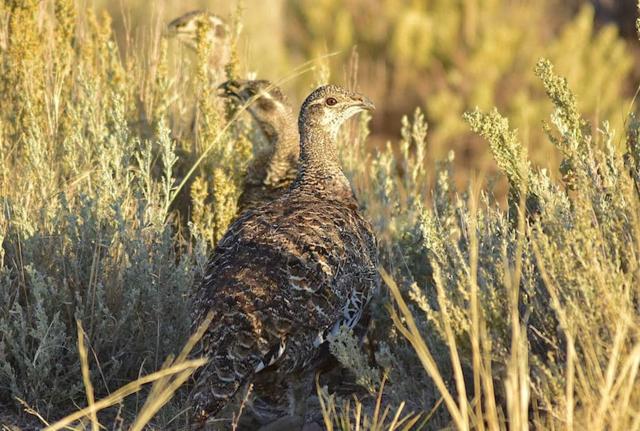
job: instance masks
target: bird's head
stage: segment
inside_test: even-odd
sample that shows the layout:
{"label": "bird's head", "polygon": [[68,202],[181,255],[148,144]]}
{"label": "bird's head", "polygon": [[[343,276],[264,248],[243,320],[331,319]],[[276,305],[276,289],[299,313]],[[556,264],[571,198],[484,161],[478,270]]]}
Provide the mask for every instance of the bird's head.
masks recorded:
{"label": "bird's head", "polygon": [[247,110],[260,122],[264,122],[273,123],[276,118],[281,118],[284,112],[290,110],[286,97],[280,89],[269,81],[265,80],[230,80],[225,82],[218,87],[219,92],[219,96],[228,98],[236,101],[241,104],[249,104]]}
{"label": "bird's head", "polygon": [[341,125],[348,119],[359,112],[366,111],[373,111],[375,108],[374,104],[365,96],[359,93],[347,90],[335,85],[327,85],[318,88],[309,95],[304,102],[301,108],[299,120],[299,126],[301,130],[306,127],[319,127],[328,132],[334,138],[335,138]]}
{"label": "bird's head", "polygon": [[165,36],[170,37],[174,37],[193,49],[197,49],[198,33],[200,28],[206,26],[208,30],[205,35],[212,45],[219,43],[226,43],[229,33],[227,25],[222,18],[214,14],[204,11],[199,10],[190,12],[177,18],[169,23],[165,32]]}

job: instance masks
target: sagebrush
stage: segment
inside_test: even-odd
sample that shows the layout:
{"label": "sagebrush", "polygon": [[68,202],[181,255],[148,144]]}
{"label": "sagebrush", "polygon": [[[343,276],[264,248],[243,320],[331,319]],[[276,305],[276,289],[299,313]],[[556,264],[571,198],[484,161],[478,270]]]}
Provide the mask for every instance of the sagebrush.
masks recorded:
{"label": "sagebrush", "polygon": [[[358,57],[365,90],[372,87],[371,70],[382,61],[393,65],[389,88],[371,90],[378,105],[407,108],[397,95],[413,92],[420,107],[399,121],[400,138],[380,145],[367,145],[369,117],[353,123],[341,134],[340,157],[365,212],[377,231],[387,287],[371,303],[374,319],[364,347],[347,330],[338,334],[331,349],[366,393],[357,400],[319,388],[318,395],[326,427],[340,429],[438,429],[448,426],[464,429],[640,429],[640,394],[637,377],[640,360],[638,302],[640,282],[640,125],[628,89],[633,57],[613,27],[594,28],[589,5],[545,32],[534,25],[517,25],[529,18],[544,19],[553,2],[526,3],[491,0],[467,2],[383,2],[381,26],[392,35],[387,45],[365,15],[349,14],[351,5],[327,1],[316,7],[300,1],[288,7],[288,14],[312,30],[296,42],[284,67],[299,58],[317,63],[314,75],[294,77],[301,92],[326,79],[332,62],[349,63],[345,55],[319,59],[315,56],[362,41],[345,81],[354,82]],[[228,67],[213,74],[206,67],[210,49],[203,40],[193,56],[161,37],[159,14],[150,36],[119,45],[109,16],[67,0],[3,2],[0,13],[0,402],[17,413],[21,399],[52,421],[88,403],[79,354],[77,321],[84,329],[89,376],[97,400],[135,379],[160,369],[168,356],[179,353],[190,335],[189,297],[210,251],[234,216],[255,133],[250,120],[214,96],[216,81],[247,73],[240,46],[242,7],[233,12],[234,54]],[[504,179],[508,190],[503,195],[483,169],[461,172],[455,150],[473,133]],[[187,427],[186,384],[150,423],[158,429]],[[106,423],[121,415],[125,424],[145,416],[143,391],[99,418]]]}

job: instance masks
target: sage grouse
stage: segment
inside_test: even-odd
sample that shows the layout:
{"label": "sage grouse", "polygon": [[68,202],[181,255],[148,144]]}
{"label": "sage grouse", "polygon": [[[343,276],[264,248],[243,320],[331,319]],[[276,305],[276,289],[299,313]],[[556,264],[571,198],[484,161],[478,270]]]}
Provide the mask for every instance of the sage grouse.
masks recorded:
{"label": "sage grouse", "polygon": [[265,80],[230,80],[220,85],[220,95],[234,100],[241,104],[248,104],[247,108],[265,139],[253,141],[253,159],[248,168],[247,175],[244,182],[243,190],[238,202],[239,214],[245,210],[273,200],[283,194],[289,187],[296,177],[300,148],[294,117],[290,104],[280,88]]}
{"label": "sage grouse", "polygon": [[318,354],[330,335],[342,325],[353,327],[359,320],[371,296],[380,284],[376,243],[371,226],[358,211],[358,204],[338,161],[336,142],[340,125],[356,113],[373,109],[373,104],[362,95],[331,85],[318,88],[308,96],[301,108],[298,124],[301,154],[297,177],[289,190],[274,201],[242,213],[218,244],[208,264],[201,288],[194,299],[194,325],[198,325],[210,311],[214,318],[203,336],[204,352],[210,360],[197,378],[193,398],[197,423],[203,426],[208,416],[215,416],[243,385],[275,368],[290,376],[290,416],[303,417],[307,397],[312,388],[312,378]]}
{"label": "sage grouse", "polygon": [[211,48],[211,56],[209,60],[210,72],[222,74],[225,65],[229,62],[231,55],[231,41],[229,29],[224,20],[215,14],[206,11],[196,10],[187,13],[175,19],[168,24],[166,30],[166,36],[176,38],[181,42],[193,49],[196,50],[198,45],[199,32],[206,26],[206,30],[202,34],[206,39]]}

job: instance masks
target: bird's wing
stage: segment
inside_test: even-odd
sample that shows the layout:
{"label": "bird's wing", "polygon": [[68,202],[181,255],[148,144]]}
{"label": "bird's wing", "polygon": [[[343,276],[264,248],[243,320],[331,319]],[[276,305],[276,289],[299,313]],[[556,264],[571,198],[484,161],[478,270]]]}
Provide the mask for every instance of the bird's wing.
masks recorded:
{"label": "bird's wing", "polygon": [[[359,255],[366,255],[368,238],[357,229],[353,232],[353,214],[323,201],[321,210],[305,202],[289,200],[287,206],[269,205],[244,213],[231,227],[214,252],[197,299],[197,314],[202,315],[211,309],[214,318],[203,339],[206,353],[212,360],[199,379],[202,384],[199,405],[205,410],[214,411],[238,390],[251,376],[278,361],[284,361],[280,368],[293,370],[307,365],[314,355],[316,347],[325,341],[328,331],[340,322],[356,322],[371,281],[360,278],[361,266],[372,268],[372,262],[362,262]],[[363,295],[353,295],[353,283],[362,286]]]}
{"label": "bird's wing", "polygon": [[326,326],[337,317],[330,307],[320,311],[310,298],[329,283],[330,275],[319,261],[314,244],[309,242],[303,234],[291,232],[282,218],[274,220],[269,212],[259,213],[249,211],[234,223],[216,249],[208,267],[201,288],[197,293],[195,301],[195,324],[209,311],[213,311],[214,318],[203,338],[204,352],[210,359],[210,363],[198,379],[203,384],[195,401],[205,410],[216,410],[218,404],[222,405],[248,378],[281,358],[286,348],[300,350],[305,343],[297,334],[310,333],[317,325]]}

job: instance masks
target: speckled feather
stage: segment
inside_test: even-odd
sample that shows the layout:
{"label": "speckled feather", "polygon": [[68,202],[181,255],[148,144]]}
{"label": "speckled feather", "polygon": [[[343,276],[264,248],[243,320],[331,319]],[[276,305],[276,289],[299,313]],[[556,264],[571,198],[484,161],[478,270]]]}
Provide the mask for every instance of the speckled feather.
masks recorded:
{"label": "speckled feather", "polygon": [[256,207],[266,202],[270,202],[285,193],[297,175],[297,166],[300,150],[298,132],[291,107],[286,97],[281,90],[270,82],[265,80],[232,80],[224,83],[219,87],[223,96],[234,99],[243,104],[248,103],[248,110],[265,138],[263,143],[253,142],[253,158],[248,168],[238,206],[240,214],[247,209]]}
{"label": "speckled feather", "polygon": [[[335,146],[337,127],[353,114],[372,106],[364,97],[333,86],[324,86],[313,92],[302,106],[299,124],[302,156],[297,178],[289,191],[271,203],[247,211],[234,222],[216,248],[210,261],[200,290],[196,293],[194,315],[195,326],[211,310],[215,316],[203,339],[204,352],[210,359],[210,363],[198,376],[194,399],[197,414],[201,420],[218,412],[238,390],[271,364],[291,374],[313,368],[315,359],[328,334],[342,324],[355,325],[374,290],[379,286],[376,243],[370,224],[359,214],[357,202],[338,163]],[[336,106],[328,106],[328,98],[333,98]]]}

